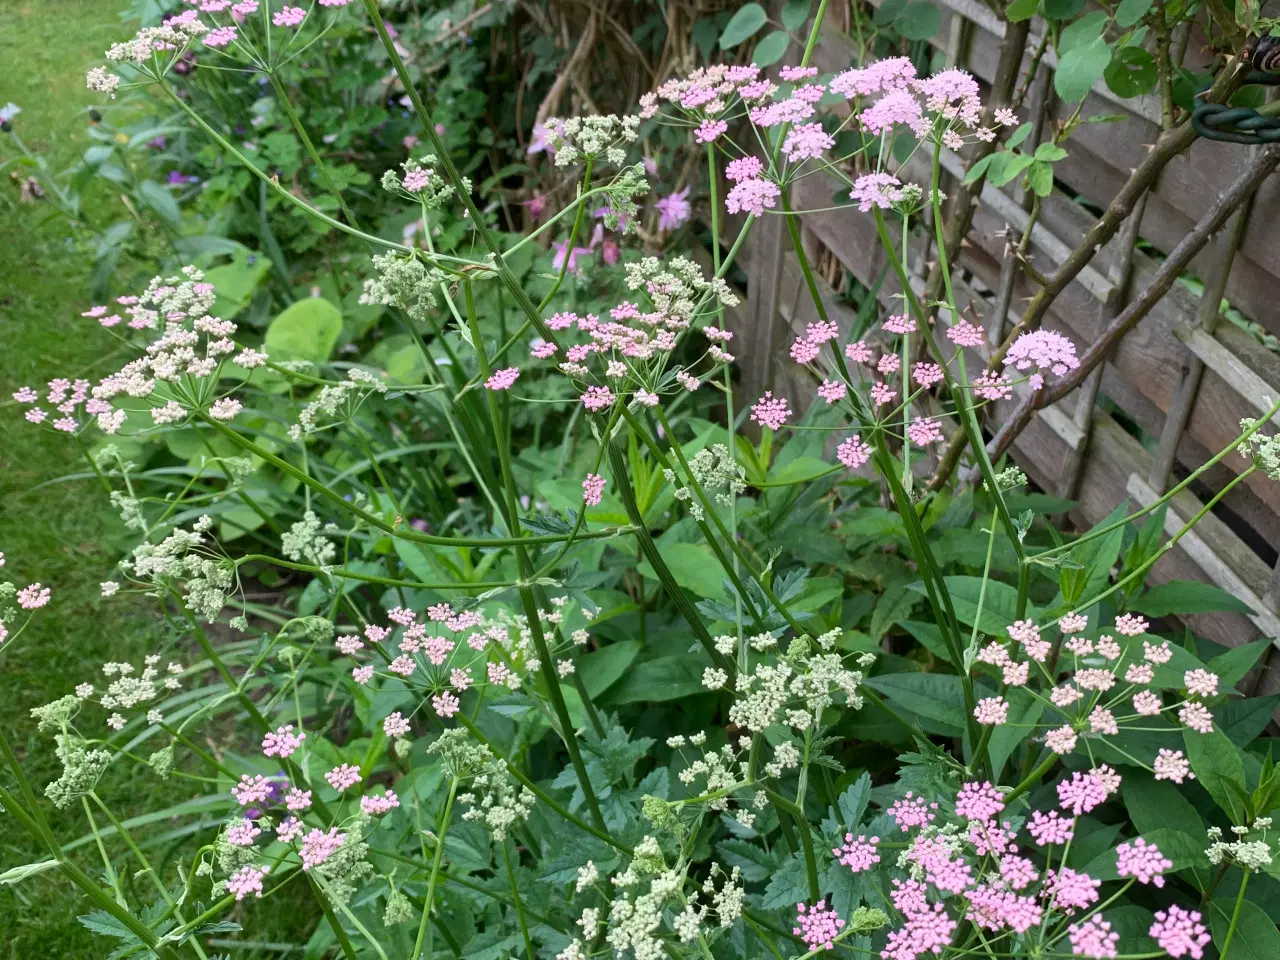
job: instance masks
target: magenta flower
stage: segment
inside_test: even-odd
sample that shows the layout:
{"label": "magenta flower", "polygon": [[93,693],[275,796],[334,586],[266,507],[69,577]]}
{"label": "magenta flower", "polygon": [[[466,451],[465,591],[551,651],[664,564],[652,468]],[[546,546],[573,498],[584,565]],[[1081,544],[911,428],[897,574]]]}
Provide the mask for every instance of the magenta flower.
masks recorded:
{"label": "magenta flower", "polygon": [[788,402],[785,398],[774,398],[769,390],[764,395],[751,409],[751,420],[773,430],[779,430],[791,414]]}
{"label": "magenta flower", "polygon": [[606,481],[600,474],[588,473],[582,484],[584,495],[584,503],[589,506],[595,506],[600,504]]}
{"label": "magenta flower", "polygon": [[725,175],[728,180],[734,183],[757,178],[763,172],[764,166],[759,158],[752,156],[747,156],[732,161],[725,167]]}
{"label": "magenta flower", "polygon": [[248,865],[239,869],[226,880],[226,891],[233,894],[238,902],[251,893],[258,898],[262,898],[263,890],[263,881],[270,869],[270,866],[257,867]]}
{"label": "magenta flower", "polygon": [[494,391],[508,390],[516,381],[521,373],[518,367],[511,367],[496,371],[485,381],[485,388]]}
{"label": "magenta flower", "polygon": [[729,213],[748,212],[756,216],[762,216],[765,209],[774,209],[781,191],[775,183],[759,178],[742,180],[730,190],[726,198],[726,208]]}
{"label": "magenta flower", "polygon": [[[552,243],[555,250],[552,263],[555,270],[563,269],[566,259],[567,242],[556,241]],[[579,272],[579,267],[577,263],[578,257],[584,255],[589,255],[593,252],[590,247],[578,247],[573,248],[568,254],[568,270],[572,272]]]}
{"label": "magenta flower", "polygon": [[340,792],[344,791],[362,780],[359,768],[345,763],[326,772],[324,776],[327,782],[336,790]]}
{"label": "magenta flower", "polygon": [[695,139],[697,143],[702,144],[711,143],[727,131],[728,125],[726,121],[705,119],[695,131]]}
{"label": "magenta flower", "polygon": [[664,232],[675,230],[689,220],[691,215],[691,205],[688,199],[691,187],[686,186],[683,190],[672,193],[656,201],[655,206],[660,214],[659,229]]}
{"label": "magenta flower", "polygon": [[826,901],[820,900],[810,909],[803,903],[797,904],[797,926],[793,928],[793,935],[800,937],[811,950],[823,949],[830,950],[834,948],[834,940],[845,925],[845,921],[839,918],[835,911],[826,909]]}

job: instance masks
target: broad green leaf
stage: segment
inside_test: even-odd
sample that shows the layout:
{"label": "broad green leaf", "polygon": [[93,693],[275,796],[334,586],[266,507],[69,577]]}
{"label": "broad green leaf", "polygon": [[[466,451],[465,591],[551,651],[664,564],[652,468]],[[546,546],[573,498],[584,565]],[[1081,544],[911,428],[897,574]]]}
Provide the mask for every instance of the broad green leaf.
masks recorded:
{"label": "broad green leaf", "polygon": [[1244,746],[1251,742],[1263,732],[1275,711],[1280,708],[1280,693],[1263,697],[1251,697],[1229,700],[1214,709],[1216,722],[1227,737],[1238,746]]}
{"label": "broad green leaf", "polygon": [[272,360],[304,360],[319,364],[327,360],[335,345],[342,329],[342,316],[333,304],[323,298],[311,297],[294,303],[276,317],[268,327],[265,339],[266,348]]}
{"label": "broad green leaf", "polygon": [[1155,617],[1170,615],[1222,611],[1252,614],[1254,610],[1231,594],[1212,584],[1198,581],[1169,581],[1148,589],[1131,604],[1133,610]]}
{"label": "broad green leaf", "polygon": [[1040,143],[1034,154],[1034,158],[1039,161],[1054,162],[1064,159],[1068,156],[1068,152],[1056,144],[1050,142]]}
{"label": "broad green leaf", "polygon": [[963,183],[973,183],[980,179],[988,170],[993,158],[999,154],[996,153],[990,153],[976,161],[967,171],[963,179]]}
{"label": "broad green leaf", "polygon": [[928,650],[936,656],[948,663],[952,663],[952,657],[943,639],[940,628],[935,624],[923,621],[903,620],[899,625],[905,629]]}
{"label": "broad green leaf", "polygon": [[1084,0],[1044,0],[1044,14],[1047,19],[1058,21],[1064,21],[1071,20],[1078,16],[1084,5]]}
{"label": "broad green leaf", "polygon": [[228,303],[237,314],[246,305],[261,281],[271,269],[271,262],[267,257],[245,253],[235,257],[232,262],[205,270],[205,280],[213,285],[220,301],[219,306],[225,309]]}
{"label": "broad green leaf", "polygon": [[872,14],[872,23],[877,26],[888,26],[905,8],[909,0],[884,0]]}
{"label": "broad green leaf", "polygon": [[171,192],[164,186],[154,181],[146,180],[139,183],[138,192],[145,203],[149,207],[172,226],[179,226],[181,222],[181,212],[178,205]]}
{"label": "broad green leaf", "polygon": [[1021,152],[1005,150],[991,155],[991,162],[988,172],[988,181],[995,186],[1003,186],[1012,181],[1031,165],[1033,158]]}
{"label": "broad green leaf", "polygon": [[1059,56],[1064,56],[1072,50],[1091,44],[1102,37],[1108,22],[1106,11],[1096,10],[1076,20],[1062,30],[1058,45]]}
{"label": "broad green leaf", "polygon": [[[722,584],[725,579],[724,571],[709,548],[689,543],[672,542],[659,545],[660,555],[677,583],[682,587],[701,597],[721,600],[724,596]],[[636,568],[644,578],[658,581],[658,576],[647,560],[642,560]]]}
{"label": "broad green leaf", "polygon": [[1155,953],[1157,949],[1155,942],[1150,937],[1148,932],[1154,920],[1152,911],[1137,905],[1127,904],[1111,907],[1106,911],[1105,918],[1119,935],[1118,952],[1122,954],[1146,954]]}
{"label": "broad green leaf", "polygon": [[1207,665],[1208,670],[1218,674],[1220,682],[1219,691],[1227,691],[1233,688],[1257,662],[1262,655],[1270,647],[1272,640],[1264,638],[1235,647],[1209,661]]}
{"label": "broad green leaf", "polygon": [[1044,708],[1043,702],[1032,697],[1025,688],[1012,688],[1005,697],[1009,703],[1007,723],[996,727],[989,741],[988,752],[994,776],[998,780],[1002,768],[1019,744],[1033,733],[1032,725],[1039,721]]}
{"label": "broad green leaf", "polygon": [[675,700],[707,692],[701,680],[706,661],[692,654],[679,656],[669,655],[632,665],[618,682],[611,687],[603,699],[611,705]]}
{"label": "broad green leaf", "polygon": [[752,61],[761,68],[771,66],[780,60],[786,53],[790,40],[789,34],[783,30],[777,30],[766,34],[757,44],[753,52]]}
{"label": "broad green leaf", "polygon": [[1123,779],[1121,789],[1121,796],[1130,818],[1139,833],[1145,835],[1161,828],[1173,828],[1207,844],[1203,818],[1178,787],[1169,781],[1157,781],[1151,777],[1135,773]]}
{"label": "broad green leaf", "polygon": [[1029,166],[1027,174],[1027,181],[1032,190],[1040,197],[1046,197],[1051,194],[1053,186],[1053,173],[1052,166],[1044,161],[1036,160]]}
{"label": "broad green leaf", "polygon": [[1139,22],[1146,14],[1152,5],[1152,0],[1121,0],[1115,12],[1115,21],[1119,27],[1128,28]]}
{"label": "broad green leaf", "polygon": [[899,584],[891,587],[880,597],[872,616],[870,631],[873,640],[879,641],[894,624],[909,617],[914,607],[924,599],[917,591],[910,590],[904,585]]}
{"label": "broad green leaf", "polygon": [[[1017,602],[1017,588],[996,580],[988,581],[984,596],[982,592],[982,578],[975,576],[949,576],[944,578],[946,588],[950,596],[957,620],[967,626],[972,626],[978,618],[978,600],[982,594],[982,607],[979,628],[983,633],[994,635],[1002,634],[1016,618]],[[914,583],[911,588],[924,593],[923,583]],[[1034,619],[1036,615],[1034,608],[1028,606],[1027,617]]]}
{"label": "broad green leaf", "polygon": [[1034,124],[1029,121],[1022,124],[1009,136],[1005,142],[1006,147],[1010,149],[1017,147],[1030,135],[1033,130]]}
{"label": "broad green leaf", "polygon": [[1201,734],[1189,728],[1184,729],[1184,739],[1188,760],[1198,780],[1222,810],[1229,815],[1233,823],[1239,825],[1245,822],[1245,810],[1242,801],[1229,784],[1233,783],[1242,791],[1246,790],[1244,768],[1239,749],[1216,727],[1211,733]]}
{"label": "broad green leaf", "polygon": [[[1248,898],[1246,886],[1246,896],[1240,903],[1240,910],[1228,955],[1231,960],[1274,960],[1280,956],[1280,931],[1262,908]],[[1208,913],[1214,944],[1221,950],[1235,910],[1236,897],[1220,897],[1210,902]]]}
{"label": "broad green leaf", "polygon": [[728,50],[736,47],[757,33],[767,23],[767,13],[760,4],[752,2],[744,5],[733,16],[723,30],[719,40],[719,49]]}
{"label": "broad green leaf", "polygon": [[1073,104],[1085,97],[1093,86],[1102,76],[1111,59],[1111,51],[1104,38],[1100,37],[1092,42],[1069,51],[1060,61],[1055,76],[1055,90],[1066,103]]}
{"label": "broad green leaf", "polygon": [[1108,87],[1119,96],[1126,98],[1135,97],[1153,90],[1158,80],[1158,71],[1155,59],[1150,53],[1138,47],[1129,46],[1119,49],[1104,72],[1104,77]]}
{"label": "broad green leaf", "polygon": [[589,694],[593,700],[598,697],[619,680],[641,650],[641,641],[636,639],[615,642],[579,657],[577,661],[577,669]]}
{"label": "broad green leaf", "polygon": [[811,6],[811,0],[791,0],[782,8],[781,19],[785,30],[796,31],[803,27],[809,17]]}
{"label": "broad green leaf", "polygon": [[966,722],[963,694],[960,678],[956,676],[927,673],[900,673],[869,678],[864,682],[891,701],[930,721],[945,733],[958,736],[964,729]]}
{"label": "broad green leaf", "polygon": [[904,39],[920,41],[927,40],[934,36],[940,28],[941,16],[939,8],[933,3],[926,0],[920,0],[908,4],[893,22],[893,27]]}
{"label": "broad green leaf", "polygon": [[1017,22],[1028,19],[1035,15],[1039,5],[1039,0],[1013,0],[1006,9],[1005,16],[1009,22]]}

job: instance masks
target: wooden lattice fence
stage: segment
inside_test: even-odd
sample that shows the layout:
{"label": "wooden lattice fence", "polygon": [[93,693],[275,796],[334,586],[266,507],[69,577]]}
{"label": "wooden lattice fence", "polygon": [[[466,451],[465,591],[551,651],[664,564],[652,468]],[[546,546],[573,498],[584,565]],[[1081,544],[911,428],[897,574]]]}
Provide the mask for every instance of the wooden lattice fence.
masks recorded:
{"label": "wooden lattice fence", "polygon": [[[1258,336],[1219,315],[1222,297],[1266,331],[1280,333],[1280,178],[1270,176],[1191,261],[1187,271],[1202,282],[1203,294],[1179,282],[1116,345],[1102,366],[1062,402],[1042,410],[1011,446],[1014,459],[1043,490],[1078,501],[1075,521],[1092,525],[1126,500],[1135,507],[1149,503],[1235,438],[1241,417],[1259,416],[1280,393],[1280,357]],[[1163,169],[1153,189],[1055,301],[1043,322],[1086,347],[1149,282],[1168,253],[1202,221],[1264,148],[1198,140]],[[1216,614],[1188,617],[1189,625],[1203,636],[1231,646],[1262,636],[1280,639],[1280,564],[1280,485],[1258,473],[1236,488],[1154,569],[1151,580],[1202,579],[1215,583],[1253,607],[1255,615]],[[1160,102],[1149,97],[1123,101],[1098,84],[1083,113],[1123,115],[1122,121],[1081,125],[1067,144],[1071,155],[1056,166],[1056,185],[1032,231],[1027,257],[1041,275],[1051,273],[1081,241],[1099,210],[1109,205],[1160,134]],[[753,231],[744,256],[748,297],[735,317],[746,397],[771,389],[808,402],[814,385],[798,383],[786,346],[816,316],[780,217],[767,215]],[[1015,185],[983,188],[953,276],[961,313],[985,326],[994,345],[1019,319],[1019,308],[1036,290],[1008,253],[1026,229],[1030,204]],[[810,213],[801,219],[809,259],[871,287],[886,274],[885,258],[871,217],[847,211]],[[995,77],[1006,25],[988,9],[970,0],[934,0],[944,13],[933,44],[949,63],[965,67],[986,85]],[[1067,111],[1053,97],[1051,48],[1028,76],[1044,24],[1035,22],[1026,43],[1018,82],[1030,84],[1021,119],[1036,119],[1035,139]],[[1166,525],[1174,531],[1246,465],[1234,455],[1172,501]],[[824,71],[842,71],[854,62],[854,48],[837,23],[827,22],[813,61]],[[831,208],[839,183],[812,175],[793,184],[791,202],[797,211]],[[917,230],[909,242],[914,287],[921,291],[933,259],[932,242]],[[965,160],[948,152],[942,159],[945,192],[956,192]],[[819,280],[830,316],[848,328],[855,315]],[[906,175],[927,184],[931,156],[917,154]],[[891,274],[877,289],[883,307],[901,306]],[[994,431],[1018,399],[996,406],[987,426]],[[1257,692],[1280,690],[1280,671],[1267,671]]]}

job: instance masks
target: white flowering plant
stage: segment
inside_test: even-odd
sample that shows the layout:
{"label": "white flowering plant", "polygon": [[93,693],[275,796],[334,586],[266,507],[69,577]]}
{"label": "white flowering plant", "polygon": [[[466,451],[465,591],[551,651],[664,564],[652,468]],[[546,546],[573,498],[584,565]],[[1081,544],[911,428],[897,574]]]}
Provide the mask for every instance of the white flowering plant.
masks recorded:
{"label": "white flowering plant", "polygon": [[[172,623],[169,644],[138,663],[110,662],[31,715],[63,772],[49,784],[33,783],[3,732],[0,806],[48,855],[0,874],[6,884],[56,870],[92,905],[83,922],[122,956],[210,957],[210,936],[252,931],[257,900],[308,904],[318,921],[306,948],[356,958],[810,957],[824,951],[884,957],[1201,957],[1239,943],[1265,957],[1278,883],[1271,813],[1280,803],[1280,777],[1261,735],[1274,701],[1231,695],[1270,641],[1231,647],[1167,638],[1147,573],[1240,481],[1280,475],[1280,440],[1251,420],[1227,449],[1152,504],[1065,539],[1016,467],[992,464],[979,426],[982,407],[1080,368],[1073,342],[1053,330],[1024,331],[992,368],[970,378],[965,356],[985,339],[957,310],[947,267],[940,184],[942,150],[989,143],[1016,119],[959,69],[921,75],[910,58],[892,57],[823,77],[809,64],[827,4],[820,4],[800,60],[769,76],[756,64],[713,64],[659,84],[633,115],[548,119],[540,134],[558,166],[581,172],[576,198],[525,237],[496,231],[442,140],[376,4],[205,1],[111,49],[88,86],[110,96],[127,83],[154,86],[281,203],[371,247],[362,300],[404,320],[408,352],[333,359],[344,318],[320,296],[295,303],[258,336],[202,266],[188,265],[85,315],[119,336],[128,359],[98,382],[64,379],[13,393],[30,424],[72,437],[135,544],[101,592],[150,595]],[[377,35],[420,123],[426,149],[383,175],[380,186],[419,216],[423,245],[393,241],[315,208],[265,171],[169,86],[171,70],[198,43],[258,72],[306,51],[331,18],[362,16]],[[814,401],[798,416],[799,396],[737,397],[730,272],[754,223],[782,216],[819,317],[787,349]],[[676,129],[705,154],[711,251],[625,252],[599,315],[578,304],[572,254],[589,210],[625,242],[649,186],[640,144]],[[872,217],[900,283],[901,310],[849,331],[826,315],[788,197],[796,180],[820,169],[847,185],[847,215]],[[164,816],[122,821],[98,785],[129,768],[201,790],[183,809],[182,845],[160,861],[145,833]],[[1162,539],[1169,500],[1235,451],[1249,464],[1171,537]],[[897,240],[931,221],[938,231],[941,298],[916,296]],[[918,471],[945,433],[968,443],[975,482],[930,488]],[[0,640],[11,650],[52,591],[0,585]],[[82,811],[103,875],[87,874],[49,825],[45,807]],[[473,243],[438,251],[431,224],[446,213],[468,223]],[[530,245],[554,233],[565,237],[549,275],[529,276]],[[893,140],[931,158],[932,181],[912,184]],[[181,466],[138,466],[135,450],[160,436]],[[844,131],[859,131],[856,149],[834,155]],[[738,217],[735,237],[721,237],[722,214]]]}

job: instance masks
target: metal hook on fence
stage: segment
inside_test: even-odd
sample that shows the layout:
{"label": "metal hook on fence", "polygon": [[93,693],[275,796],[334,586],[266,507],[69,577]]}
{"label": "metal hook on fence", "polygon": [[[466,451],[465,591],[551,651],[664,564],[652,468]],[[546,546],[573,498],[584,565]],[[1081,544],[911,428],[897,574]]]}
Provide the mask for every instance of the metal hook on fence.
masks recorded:
{"label": "metal hook on fence", "polygon": [[[1223,104],[1205,102],[1204,96],[1211,84],[1206,84],[1195,95],[1191,122],[1197,134],[1207,139],[1251,145],[1280,142],[1280,118],[1261,115],[1252,107],[1233,107]],[[1243,78],[1242,85],[1280,85],[1280,37],[1250,37],[1242,49],[1236,65],[1246,65],[1253,68]]]}

